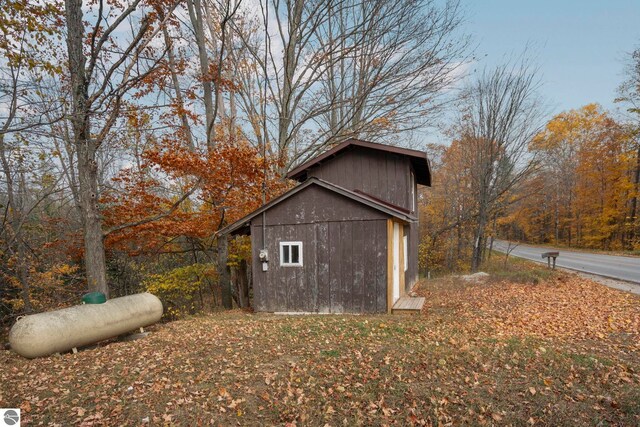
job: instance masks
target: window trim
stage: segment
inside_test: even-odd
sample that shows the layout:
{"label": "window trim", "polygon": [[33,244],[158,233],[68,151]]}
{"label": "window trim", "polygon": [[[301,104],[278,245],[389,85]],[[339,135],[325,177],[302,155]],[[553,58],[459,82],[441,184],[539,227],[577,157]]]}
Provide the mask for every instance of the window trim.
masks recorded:
{"label": "window trim", "polygon": [[[280,241],[279,244],[279,262],[280,266],[285,267],[303,267],[303,241]],[[290,248],[294,246],[298,246],[299,250],[299,263],[294,263],[290,262],[286,263],[284,261],[284,246],[289,246]]]}

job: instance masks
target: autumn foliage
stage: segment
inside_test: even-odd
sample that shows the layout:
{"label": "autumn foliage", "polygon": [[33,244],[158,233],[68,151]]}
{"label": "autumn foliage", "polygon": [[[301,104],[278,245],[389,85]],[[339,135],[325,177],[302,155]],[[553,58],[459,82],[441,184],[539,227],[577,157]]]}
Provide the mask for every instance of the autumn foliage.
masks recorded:
{"label": "autumn foliage", "polygon": [[[610,250],[625,250],[632,251],[640,249],[639,221],[637,210],[638,186],[635,181],[638,171],[638,145],[631,128],[615,120],[611,115],[596,104],[590,104],[578,110],[572,110],[553,117],[529,143],[527,157],[532,166],[524,178],[515,186],[497,197],[485,231],[492,237],[528,242]],[[456,139],[448,146],[430,146],[428,150],[433,164],[434,185],[423,193],[424,202],[421,206],[422,240],[420,257],[423,267],[432,270],[463,270],[468,268],[478,208],[474,195],[478,192],[478,180],[474,172],[480,157],[472,154],[472,148],[465,139]]]}
{"label": "autumn foliage", "polygon": [[[149,253],[155,251],[170,251],[179,247],[180,238],[209,239],[223,226],[239,218],[262,204],[262,184],[264,180],[265,164],[256,149],[246,143],[219,142],[212,151],[191,150],[178,143],[171,141],[155,146],[142,154],[143,164],[140,170],[126,169],[113,179],[120,187],[106,196],[103,201],[108,207],[105,222],[108,228],[116,230],[109,234],[108,243],[109,247],[120,250],[126,250],[133,254]],[[281,184],[275,180],[266,184],[272,191],[280,191]],[[159,219],[152,221],[146,220],[155,217]]]}
{"label": "autumn foliage", "polygon": [[640,249],[640,242],[635,232],[638,226],[637,215],[632,210],[632,201],[638,197],[633,182],[637,160],[637,152],[631,132],[594,103],[577,110],[572,110],[555,116],[531,143],[531,151],[539,157],[540,167],[536,174],[531,177],[531,194],[509,212],[512,217],[503,224],[510,237],[536,243],[549,243],[611,250]]}

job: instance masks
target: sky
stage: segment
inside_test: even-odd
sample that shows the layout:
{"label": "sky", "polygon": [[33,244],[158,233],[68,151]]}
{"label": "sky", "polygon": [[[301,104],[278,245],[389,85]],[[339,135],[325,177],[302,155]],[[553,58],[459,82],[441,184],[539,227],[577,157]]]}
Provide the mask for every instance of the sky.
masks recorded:
{"label": "sky", "polygon": [[595,102],[608,109],[615,109],[616,89],[623,79],[624,59],[627,53],[640,46],[640,0],[461,0],[467,19],[464,26],[473,39],[479,61],[474,68],[481,69],[484,65],[495,66],[505,62],[505,56],[520,54],[527,45],[542,74],[541,94],[548,104],[549,111],[554,114]]}

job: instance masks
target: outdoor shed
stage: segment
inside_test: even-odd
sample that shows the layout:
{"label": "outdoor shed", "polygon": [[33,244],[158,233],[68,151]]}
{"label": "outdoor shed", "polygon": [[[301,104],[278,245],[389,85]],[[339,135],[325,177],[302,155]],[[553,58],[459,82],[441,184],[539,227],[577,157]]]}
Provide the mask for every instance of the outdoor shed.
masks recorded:
{"label": "outdoor shed", "polygon": [[221,231],[226,234],[247,234],[251,236],[252,254],[253,306],[256,311],[273,312],[371,313],[418,310],[423,300],[405,297],[417,280],[418,219],[417,214],[417,184],[430,185],[431,178],[427,158],[423,152],[350,139],[291,171],[287,176],[302,183]]}

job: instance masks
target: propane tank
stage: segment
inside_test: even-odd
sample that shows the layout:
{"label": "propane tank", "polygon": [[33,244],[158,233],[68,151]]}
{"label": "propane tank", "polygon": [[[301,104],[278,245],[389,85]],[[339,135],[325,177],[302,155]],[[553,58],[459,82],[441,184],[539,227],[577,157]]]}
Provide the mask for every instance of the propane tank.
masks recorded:
{"label": "propane tank", "polygon": [[11,329],[9,336],[11,347],[15,352],[27,358],[39,357],[66,351],[114,337],[160,321],[163,311],[162,302],[155,296],[149,293],[141,293],[107,300],[104,304],[84,304],[54,311],[29,315],[18,319]]}

